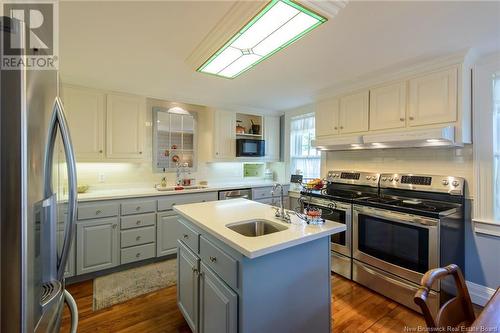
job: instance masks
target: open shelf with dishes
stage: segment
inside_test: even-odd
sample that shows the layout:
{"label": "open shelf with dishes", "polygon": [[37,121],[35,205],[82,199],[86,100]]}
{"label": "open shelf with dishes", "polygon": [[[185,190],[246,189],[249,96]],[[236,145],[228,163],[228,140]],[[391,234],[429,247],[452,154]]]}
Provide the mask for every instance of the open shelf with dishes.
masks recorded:
{"label": "open shelf with dishes", "polygon": [[236,127],[235,129],[237,137],[241,137],[262,138],[263,136],[263,116],[259,115],[251,114],[236,113]]}

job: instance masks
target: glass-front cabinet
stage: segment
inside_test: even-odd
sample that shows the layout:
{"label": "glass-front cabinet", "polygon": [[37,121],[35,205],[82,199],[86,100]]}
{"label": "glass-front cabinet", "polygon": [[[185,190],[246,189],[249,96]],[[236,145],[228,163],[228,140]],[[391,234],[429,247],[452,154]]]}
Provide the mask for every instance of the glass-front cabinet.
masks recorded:
{"label": "glass-front cabinet", "polygon": [[153,107],[153,169],[160,171],[164,171],[173,170],[180,166],[191,168],[196,165],[196,113],[188,111],[180,107],[165,108],[161,107]]}

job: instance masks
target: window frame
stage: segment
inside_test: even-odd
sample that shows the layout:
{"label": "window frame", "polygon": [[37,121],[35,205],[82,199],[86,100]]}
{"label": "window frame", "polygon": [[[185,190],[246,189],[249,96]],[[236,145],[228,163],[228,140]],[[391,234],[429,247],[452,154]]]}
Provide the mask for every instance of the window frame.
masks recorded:
{"label": "window frame", "polygon": [[[291,112],[285,115],[288,117],[287,126],[288,130],[287,141],[287,150],[286,148],[287,155],[286,159],[288,163],[287,172],[288,179],[295,170],[292,171],[292,160],[301,158],[306,159],[313,159],[318,160],[318,173],[315,178],[321,178],[322,169],[322,165],[323,161],[321,152],[317,152],[317,156],[306,156],[302,157],[296,156],[292,157],[292,144],[291,140],[292,134],[292,123],[295,119],[300,118],[304,118],[309,116],[314,117],[314,130],[316,127],[315,119],[316,115],[312,107],[303,107],[295,112]],[[311,137],[311,141],[315,139],[315,137]],[[304,177],[304,180],[309,178]]]}
{"label": "window frame", "polygon": [[495,194],[494,175],[494,162],[495,156],[494,147],[493,106],[493,79],[496,75],[500,76],[500,53],[496,53],[485,58],[474,66],[473,73],[473,122],[474,126],[473,131],[473,149],[474,160],[473,165],[474,181],[473,214],[474,229],[476,232],[500,236],[500,217],[495,217],[495,211],[494,200],[495,196],[500,194]]}

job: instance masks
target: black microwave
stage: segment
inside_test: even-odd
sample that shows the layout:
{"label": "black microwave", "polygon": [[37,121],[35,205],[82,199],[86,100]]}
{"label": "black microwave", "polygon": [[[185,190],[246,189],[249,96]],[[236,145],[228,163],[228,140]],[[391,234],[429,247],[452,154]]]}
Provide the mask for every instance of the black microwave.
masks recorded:
{"label": "black microwave", "polygon": [[265,140],[247,139],[236,139],[236,157],[254,157],[265,156]]}

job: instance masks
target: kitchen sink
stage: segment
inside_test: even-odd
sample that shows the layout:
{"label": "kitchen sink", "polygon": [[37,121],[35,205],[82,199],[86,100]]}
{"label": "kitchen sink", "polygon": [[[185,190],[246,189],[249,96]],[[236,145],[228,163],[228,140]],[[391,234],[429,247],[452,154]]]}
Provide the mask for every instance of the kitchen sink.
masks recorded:
{"label": "kitchen sink", "polygon": [[270,234],[288,229],[288,227],[268,220],[262,219],[255,219],[253,220],[237,222],[226,225],[228,228],[244,236],[249,237],[256,237],[265,235]]}

